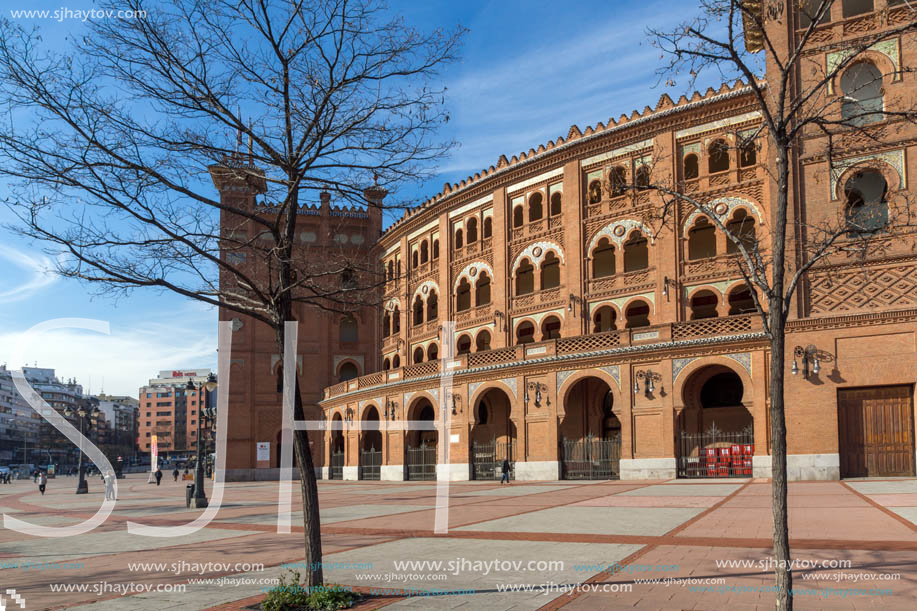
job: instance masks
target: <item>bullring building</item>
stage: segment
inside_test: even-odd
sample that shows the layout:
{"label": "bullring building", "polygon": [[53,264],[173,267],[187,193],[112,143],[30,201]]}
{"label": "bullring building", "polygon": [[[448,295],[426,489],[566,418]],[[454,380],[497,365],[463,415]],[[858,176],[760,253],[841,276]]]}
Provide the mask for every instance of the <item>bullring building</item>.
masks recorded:
{"label": "bullring building", "polygon": [[[322,340],[300,338],[307,359],[314,341],[329,352],[316,356],[330,380],[311,396],[312,414],[331,425],[313,437],[313,455],[322,477],[348,479],[492,479],[506,457],[516,480],[769,477],[769,347],[734,246],[708,217],[686,205],[676,206],[666,224],[653,221],[663,202],[657,190],[640,188],[650,182],[693,194],[749,245],[769,246],[775,191],[769,173],[769,142],[759,132],[762,116],[748,84],[736,82],[674,101],[664,94],[656,105],[582,129],[574,125],[563,136],[507,158],[443,190],[380,233],[379,218],[353,219],[373,238],[361,249],[380,264],[386,278],[380,307],[328,317],[328,324],[301,333],[322,333]],[[787,332],[786,409],[790,479],[915,475],[914,381],[917,376],[917,263],[914,234],[900,231],[863,259],[830,258],[816,264],[805,277],[794,300]],[[792,161],[790,258],[794,266],[804,262],[808,227],[833,218],[881,218],[885,209],[914,195],[909,181],[917,169],[914,125],[876,115],[884,140],[847,137],[831,161],[818,154],[817,134],[807,136]],[[883,39],[849,67],[827,95],[845,96],[844,108],[910,108],[915,104],[914,41],[911,34]],[[861,35],[914,19],[906,3],[880,0],[873,2],[836,2],[807,52],[816,61],[830,63]],[[267,477],[277,465],[273,448],[270,463],[255,464],[251,442],[278,439],[280,418],[253,416],[279,409],[278,394],[230,390],[230,409],[248,414],[250,430],[229,431],[243,459],[236,459],[239,477]],[[259,354],[257,337],[234,340],[233,362],[247,375],[270,373],[278,355]],[[433,421],[431,431],[403,430],[398,421]],[[878,76],[882,86],[859,86],[858,81]],[[441,444],[448,444],[448,463],[439,462]],[[454,342],[455,354],[445,359],[446,342]],[[444,376],[450,377],[450,393],[440,392]],[[791,28],[776,40],[793,40]]]}

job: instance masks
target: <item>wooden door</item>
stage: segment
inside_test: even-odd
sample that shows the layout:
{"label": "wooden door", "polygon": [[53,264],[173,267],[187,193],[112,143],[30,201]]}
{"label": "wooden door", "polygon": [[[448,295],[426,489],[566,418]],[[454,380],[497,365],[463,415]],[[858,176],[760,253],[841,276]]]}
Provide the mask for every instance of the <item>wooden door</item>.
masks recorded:
{"label": "wooden door", "polygon": [[912,387],[908,385],[849,389],[838,390],[838,410],[839,444],[841,477],[864,477],[913,476],[915,467]]}

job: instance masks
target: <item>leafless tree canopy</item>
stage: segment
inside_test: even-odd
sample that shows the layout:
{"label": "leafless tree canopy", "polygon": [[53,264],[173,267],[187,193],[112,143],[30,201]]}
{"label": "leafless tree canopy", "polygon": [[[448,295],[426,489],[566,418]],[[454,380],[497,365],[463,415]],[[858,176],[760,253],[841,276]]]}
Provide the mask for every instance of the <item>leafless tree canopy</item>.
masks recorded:
{"label": "leafless tree canopy", "polygon": [[[131,0],[100,7],[145,11],[145,18],[99,20],[88,24],[88,32],[65,52],[47,51],[38,31],[25,31],[10,21],[0,22],[0,93],[4,111],[0,126],[0,172],[16,180],[12,203],[26,233],[68,254],[59,271],[116,292],[138,286],[159,286],[215,304],[220,301],[219,271],[247,290],[222,295],[223,306],[270,320],[272,304],[284,290],[313,305],[335,308],[369,298],[352,291],[341,295],[340,275],[349,268],[359,274],[361,288],[372,288],[378,280],[364,263],[340,253],[337,264],[320,268],[288,249],[294,229],[286,210],[317,201],[319,190],[329,190],[334,200],[364,204],[363,189],[375,183],[386,190],[427,175],[452,144],[436,140],[436,131],[447,119],[443,89],[436,85],[437,68],[455,59],[462,31],[422,33],[408,27],[374,0],[304,2],[291,0],[175,0],[153,3]],[[265,190],[258,202],[272,207],[270,216],[226,207],[216,195],[208,170],[215,164],[230,165],[237,178],[255,177]],[[248,267],[219,257],[219,248],[250,250],[269,270],[267,283],[253,278]],[[220,211],[232,212],[262,228],[259,236],[219,235]],[[281,259],[298,268],[292,286],[277,279]]]}

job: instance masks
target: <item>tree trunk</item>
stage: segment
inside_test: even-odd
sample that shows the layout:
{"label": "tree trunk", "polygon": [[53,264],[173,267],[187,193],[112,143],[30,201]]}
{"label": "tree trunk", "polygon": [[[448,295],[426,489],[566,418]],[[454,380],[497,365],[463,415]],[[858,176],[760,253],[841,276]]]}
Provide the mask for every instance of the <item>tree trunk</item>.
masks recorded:
{"label": "tree trunk", "polygon": [[773,538],[776,585],[776,610],[789,611],[794,606],[791,592],[792,582],[788,531],[787,488],[787,456],[784,393],[785,347],[785,330],[788,313],[784,300],[786,261],[789,174],[788,155],[789,145],[784,138],[775,139],[777,157],[776,178],[777,199],[775,213],[775,231],[773,243],[773,280],[768,302],[768,323],[771,350],[770,375],[771,408],[770,415],[771,435]]}
{"label": "tree trunk", "polygon": [[790,552],[788,532],[787,489],[787,455],[784,395],[785,345],[785,321],[779,309],[772,308],[769,314],[772,333],[770,371],[771,406],[770,413],[772,472],[772,509],[774,526],[773,535],[773,550],[777,591],[776,596],[776,610],[792,610],[793,600],[790,593],[792,586],[792,575],[790,571]]}
{"label": "tree trunk", "polygon": [[[321,586],[323,582],[322,557],[322,549],[318,492],[312,455],[309,445],[308,431],[294,429],[293,433],[294,443],[294,451],[300,470],[300,480],[303,505],[303,520],[305,543],[305,553],[304,562],[307,566],[304,586],[310,587]],[[305,420],[299,380],[297,374],[294,408],[294,422]]]}

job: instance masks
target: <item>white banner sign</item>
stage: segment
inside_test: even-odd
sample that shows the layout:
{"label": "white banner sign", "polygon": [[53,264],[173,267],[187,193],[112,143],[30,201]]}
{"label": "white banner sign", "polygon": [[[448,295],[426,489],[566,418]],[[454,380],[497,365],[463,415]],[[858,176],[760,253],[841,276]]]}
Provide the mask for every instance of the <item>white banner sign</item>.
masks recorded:
{"label": "white banner sign", "polygon": [[259,461],[270,461],[270,442],[257,442],[256,447],[257,448],[256,455],[257,453],[256,460]]}

